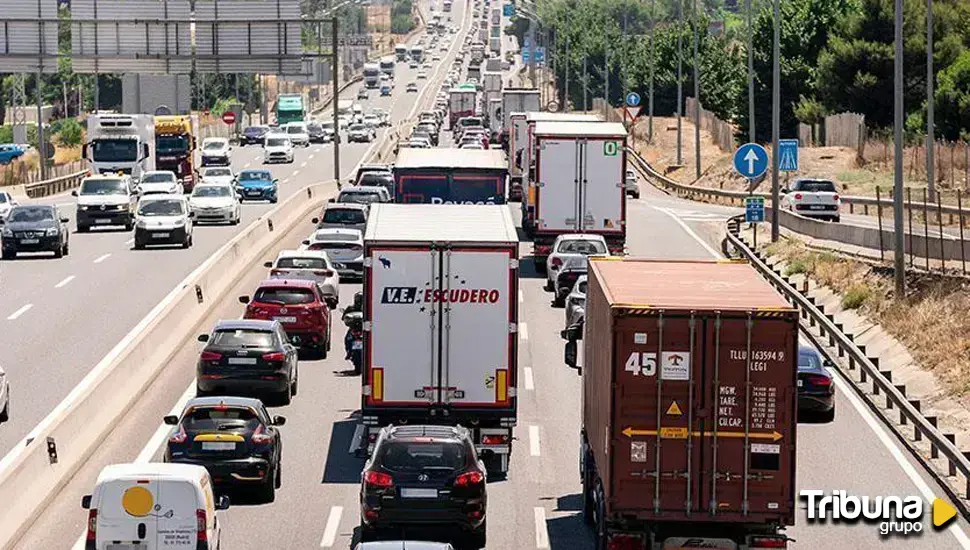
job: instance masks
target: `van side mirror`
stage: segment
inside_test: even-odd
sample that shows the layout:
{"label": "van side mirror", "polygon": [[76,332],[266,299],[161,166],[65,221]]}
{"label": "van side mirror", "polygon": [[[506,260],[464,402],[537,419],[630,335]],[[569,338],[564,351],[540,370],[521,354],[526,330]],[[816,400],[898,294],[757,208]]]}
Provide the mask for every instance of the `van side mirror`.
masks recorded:
{"label": "van side mirror", "polygon": [[77,197],[78,195],[78,191],[76,189],[71,191],[71,195]]}
{"label": "van side mirror", "polygon": [[276,426],[281,426],[285,425],[286,421],[286,418],[278,415],[273,417],[273,425]]}
{"label": "van side mirror", "polygon": [[81,507],[84,509],[90,509],[92,497],[92,495],[83,495],[81,501]]}
{"label": "van side mirror", "polygon": [[215,509],[220,511],[230,509],[230,498],[226,495],[221,495],[218,500],[215,506]]}
{"label": "van side mirror", "polygon": [[250,298],[251,297],[243,295],[245,296],[240,296],[238,299],[240,303],[245,304],[249,304],[250,300]]}
{"label": "van side mirror", "polygon": [[209,341],[209,335],[207,334],[200,334],[197,339],[200,342],[205,343]]}
{"label": "van side mirror", "polygon": [[310,243],[310,240],[303,240],[302,243],[303,245],[307,245],[307,247]]}
{"label": "van side mirror", "polygon": [[264,263],[264,267],[268,268],[272,268],[273,267],[273,263],[272,261],[268,261]]}
{"label": "van side mirror", "polygon": [[311,222],[314,224],[318,224],[320,221],[320,219],[316,217],[315,217],[311,219]]}
{"label": "van side mirror", "polygon": [[171,425],[173,426],[178,424],[178,416],[172,415],[168,415],[164,417],[163,418],[163,422],[167,425]]}

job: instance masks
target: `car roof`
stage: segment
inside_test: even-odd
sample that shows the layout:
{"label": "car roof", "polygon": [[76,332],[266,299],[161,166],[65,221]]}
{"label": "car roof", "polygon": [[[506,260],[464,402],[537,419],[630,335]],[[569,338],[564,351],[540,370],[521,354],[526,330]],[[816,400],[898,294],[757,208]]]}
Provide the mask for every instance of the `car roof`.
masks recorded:
{"label": "car roof", "polygon": [[324,251],[302,250],[294,250],[283,250],[278,253],[277,260],[285,258],[296,258],[313,257],[327,259],[330,257]]}
{"label": "car roof", "polygon": [[589,234],[562,234],[557,237],[557,240],[577,240],[605,242],[605,238],[601,235]]}
{"label": "car roof", "polygon": [[98,483],[114,480],[122,480],[142,478],[148,476],[163,478],[197,480],[202,478],[206,473],[205,467],[197,465],[173,463],[161,463],[149,462],[144,463],[113,464],[103,468],[98,477]]}
{"label": "car roof", "polygon": [[173,176],[174,177],[175,175],[173,171],[169,170],[151,170],[153,171],[148,171],[144,173],[145,176],[157,174],[168,174]]}
{"label": "car roof", "polygon": [[388,431],[387,435],[389,440],[393,440],[412,439],[422,437],[430,437],[438,439],[448,439],[461,440],[468,436],[468,432],[464,428],[453,426],[431,425],[402,425],[400,426],[391,426]]}
{"label": "car roof", "polygon": [[312,288],[317,284],[316,281],[305,279],[295,279],[277,278],[275,279],[266,279],[260,282],[257,286],[257,288],[271,287],[272,288],[283,287]]}
{"label": "car roof", "polygon": [[216,322],[213,331],[224,330],[271,330],[279,322],[274,320],[242,319],[224,319]]}
{"label": "car roof", "polygon": [[328,203],[325,210],[338,209],[352,209],[356,210],[367,211],[368,206],[355,203]]}
{"label": "car roof", "polygon": [[165,200],[170,200],[185,201],[189,198],[185,195],[181,194],[152,194],[144,195],[139,199],[141,203],[147,201],[149,202]]}
{"label": "car roof", "polygon": [[271,171],[267,169],[245,169],[240,172],[241,175],[249,173],[249,174],[256,173],[264,173],[271,174]]}
{"label": "car roof", "polygon": [[232,396],[211,396],[209,397],[198,397],[190,399],[186,404],[183,411],[193,407],[207,407],[224,405],[232,407],[250,407],[258,410],[263,403],[257,398]]}
{"label": "car roof", "polygon": [[367,186],[364,185],[360,186],[352,186],[343,188],[340,193],[342,194],[346,192],[351,193],[377,193],[379,194],[387,190],[383,187],[379,186]]}

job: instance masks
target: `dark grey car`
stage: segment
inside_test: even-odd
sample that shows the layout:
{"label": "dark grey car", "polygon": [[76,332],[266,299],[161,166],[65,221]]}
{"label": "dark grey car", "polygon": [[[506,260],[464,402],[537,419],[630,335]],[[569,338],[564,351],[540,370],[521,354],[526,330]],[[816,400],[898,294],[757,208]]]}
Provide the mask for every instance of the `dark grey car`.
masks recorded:
{"label": "dark grey car", "polygon": [[45,205],[21,205],[13,208],[5,220],[0,220],[2,231],[2,258],[5,260],[14,259],[19,252],[53,252],[56,259],[69,254],[69,239],[68,218],[61,215],[55,206]]}

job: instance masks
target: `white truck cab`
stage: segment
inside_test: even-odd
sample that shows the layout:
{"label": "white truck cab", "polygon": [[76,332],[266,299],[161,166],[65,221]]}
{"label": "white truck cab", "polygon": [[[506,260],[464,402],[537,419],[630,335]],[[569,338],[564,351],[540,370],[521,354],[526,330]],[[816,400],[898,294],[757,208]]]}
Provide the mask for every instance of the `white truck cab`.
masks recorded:
{"label": "white truck cab", "polygon": [[221,531],[217,512],[229,508],[229,498],[223,495],[216,500],[208,472],[204,467],[195,465],[158,463],[109,465],[101,471],[92,494],[84,496],[81,503],[83,508],[88,510],[85,550],[105,550],[117,548],[129,548],[141,550],[154,550],[160,548],[177,548],[187,550],[207,550],[219,548]]}
{"label": "white truck cab", "polygon": [[87,132],[88,142],[83,145],[81,156],[89,161],[92,174],[121,173],[128,175],[137,183],[144,173],[155,169],[155,137],[154,120],[152,115],[92,114],[87,118]]}

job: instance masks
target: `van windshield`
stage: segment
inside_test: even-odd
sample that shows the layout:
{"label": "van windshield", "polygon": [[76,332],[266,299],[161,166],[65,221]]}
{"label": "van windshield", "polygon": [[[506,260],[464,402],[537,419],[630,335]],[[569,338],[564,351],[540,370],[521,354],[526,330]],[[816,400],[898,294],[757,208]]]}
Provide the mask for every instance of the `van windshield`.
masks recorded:
{"label": "van windshield", "polygon": [[84,181],[81,186],[80,194],[85,195],[112,195],[119,194],[123,195],[127,193],[125,182],[117,179],[90,179]]}

